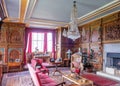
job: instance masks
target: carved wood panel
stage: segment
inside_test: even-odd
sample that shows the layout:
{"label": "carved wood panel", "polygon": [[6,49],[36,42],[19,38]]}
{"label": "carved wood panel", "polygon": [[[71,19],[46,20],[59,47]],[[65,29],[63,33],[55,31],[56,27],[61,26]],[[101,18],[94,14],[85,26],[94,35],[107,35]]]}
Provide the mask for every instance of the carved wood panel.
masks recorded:
{"label": "carved wood panel", "polygon": [[8,62],[21,62],[22,60],[22,53],[23,55],[22,51],[23,52],[22,48],[9,48],[8,51],[8,60],[9,58]]}
{"label": "carved wood panel", "polygon": [[10,40],[11,44],[13,42],[21,42],[21,37],[20,32],[16,30],[12,30],[10,36]]}
{"label": "carved wood panel", "polygon": [[89,47],[90,49],[89,44],[90,43],[83,43],[82,45],[81,43],[82,52],[87,52],[88,54],[89,50]]}
{"label": "carved wood panel", "polygon": [[0,55],[2,52],[2,58],[4,63],[14,62],[18,61],[19,62],[23,60],[23,56],[24,42],[24,34],[25,24],[21,23],[14,23],[10,22],[6,22],[4,23],[3,23],[1,28],[0,31]]}
{"label": "carved wood panel", "polygon": [[82,42],[84,43],[89,42],[90,38],[89,39],[90,35],[90,32],[89,25],[85,26],[84,27],[83,25],[81,34],[82,36]]}
{"label": "carved wood panel", "polygon": [[7,32],[6,34],[6,28],[7,28],[4,24],[4,28],[3,26],[0,30],[0,43],[6,43],[7,41],[6,36]]}
{"label": "carved wood panel", "polygon": [[104,31],[104,39],[102,40],[106,41],[119,40],[120,40],[120,19],[119,21],[115,21],[111,22],[108,23],[103,25]]}
{"label": "carved wood panel", "polygon": [[103,61],[102,54],[102,47],[101,43],[92,43],[91,42],[90,47],[92,50],[92,52],[90,54],[92,55],[92,59],[95,61],[91,63],[93,64],[93,65],[96,70],[101,70],[102,68],[102,61],[103,63],[102,59]]}
{"label": "carved wood panel", "polygon": [[5,62],[4,59],[5,59],[4,56],[5,52],[5,48],[2,48],[1,46],[0,51],[0,63],[4,63]]}
{"label": "carved wood panel", "polygon": [[100,33],[101,35],[100,29],[100,25],[95,25],[97,26],[91,26],[91,42],[100,42],[101,40],[101,38],[100,35],[101,37]]}

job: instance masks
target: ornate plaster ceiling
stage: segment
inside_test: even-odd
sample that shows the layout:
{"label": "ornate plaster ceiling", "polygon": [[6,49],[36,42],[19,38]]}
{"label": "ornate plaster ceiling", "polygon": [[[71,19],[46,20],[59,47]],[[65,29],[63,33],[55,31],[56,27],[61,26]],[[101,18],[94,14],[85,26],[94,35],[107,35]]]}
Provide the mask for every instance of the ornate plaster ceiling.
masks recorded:
{"label": "ornate plaster ceiling", "polygon": [[[26,23],[28,27],[39,27],[55,29],[57,27],[63,26],[67,25],[70,21],[71,10],[73,5],[73,0],[2,0],[2,1],[7,18],[3,21],[6,22],[10,21],[15,22],[22,22]],[[82,24],[89,20],[89,21],[98,17],[104,16],[105,14],[110,13],[116,11],[120,9],[120,0],[76,0],[77,2],[78,18],[79,24]]]}

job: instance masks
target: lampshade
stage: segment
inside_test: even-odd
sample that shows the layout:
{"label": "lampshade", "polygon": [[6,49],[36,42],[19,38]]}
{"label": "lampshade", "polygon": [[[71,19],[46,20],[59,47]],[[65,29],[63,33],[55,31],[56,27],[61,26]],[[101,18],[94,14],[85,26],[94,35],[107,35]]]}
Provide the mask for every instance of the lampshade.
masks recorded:
{"label": "lampshade", "polygon": [[69,48],[67,52],[65,53],[70,54],[72,53],[72,52]]}
{"label": "lampshade", "polygon": [[67,32],[64,28],[63,32],[63,36],[66,37],[67,37],[73,40],[74,41],[79,38],[80,38],[80,33],[78,29],[77,16],[77,12],[76,1],[74,1],[73,4],[73,6],[71,14],[71,21],[69,27],[68,25],[68,30]]}

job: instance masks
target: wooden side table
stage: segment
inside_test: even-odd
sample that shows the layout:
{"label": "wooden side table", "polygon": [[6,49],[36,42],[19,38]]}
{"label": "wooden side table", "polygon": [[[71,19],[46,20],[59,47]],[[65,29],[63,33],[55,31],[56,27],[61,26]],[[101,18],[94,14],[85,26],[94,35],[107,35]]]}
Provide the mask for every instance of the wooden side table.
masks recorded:
{"label": "wooden side table", "polygon": [[70,59],[66,58],[64,60],[64,65],[65,67],[69,67],[70,65]]}
{"label": "wooden side table", "polygon": [[58,69],[58,65],[59,65],[63,62],[53,62],[54,66],[55,64],[55,69],[53,75],[55,75],[55,72],[59,72],[61,74],[63,73]]}

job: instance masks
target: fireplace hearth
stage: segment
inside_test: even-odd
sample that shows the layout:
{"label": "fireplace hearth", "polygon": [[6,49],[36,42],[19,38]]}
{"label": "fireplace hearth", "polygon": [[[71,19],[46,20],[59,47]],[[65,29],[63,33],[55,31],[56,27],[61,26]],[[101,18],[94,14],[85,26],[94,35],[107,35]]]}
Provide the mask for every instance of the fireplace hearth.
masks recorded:
{"label": "fireplace hearth", "polygon": [[111,67],[115,68],[120,69],[120,53],[115,53],[107,52],[106,65],[106,67]]}

